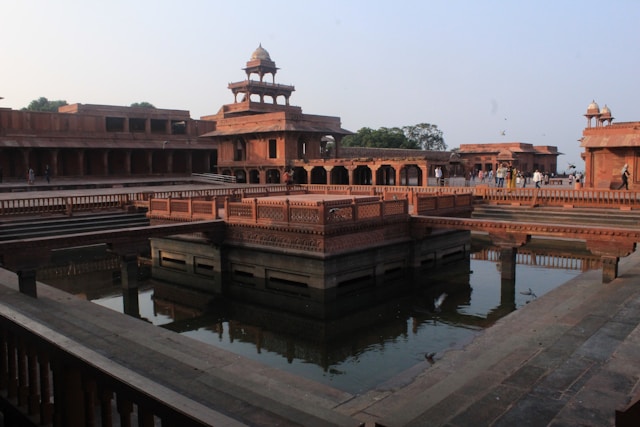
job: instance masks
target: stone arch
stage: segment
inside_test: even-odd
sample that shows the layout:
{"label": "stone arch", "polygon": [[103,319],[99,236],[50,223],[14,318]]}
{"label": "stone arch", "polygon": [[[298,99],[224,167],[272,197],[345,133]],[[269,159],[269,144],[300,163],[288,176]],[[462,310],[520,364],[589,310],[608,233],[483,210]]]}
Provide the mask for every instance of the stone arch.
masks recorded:
{"label": "stone arch", "polygon": [[372,172],[368,165],[358,165],[354,171],[353,176],[353,185],[372,185]]}
{"label": "stone arch", "polygon": [[401,169],[400,176],[400,185],[409,186],[422,186],[424,181],[424,177],[422,175],[422,170],[418,165],[414,164],[407,164]]}
{"label": "stone arch", "polygon": [[250,169],[249,172],[249,183],[254,184],[259,184],[260,182],[260,174],[259,170],[255,169]]}
{"label": "stone arch", "polygon": [[295,167],[294,166],[292,175],[293,181],[294,183],[299,184],[307,184],[307,175],[306,170],[302,167]]}
{"label": "stone arch", "polygon": [[396,171],[394,167],[390,165],[382,165],[376,172],[376,181],[375,181],[377,185],[397,185],[395,175],[396,175]]}
{"label": "stone arch", "polygon": [[274,168],[275,169],[267,169],[266,172],[266,178],[267,184],[275,184],[280,183],[281,178],[279,170]]}
{"label": "stone arch", "polygon": [[327,184],[327,172],[325,168],[323,167],[314,167],[311,172],[311,184]]}
{"label": "stone arch", "polygon": [[349,174],[347,169],[343,166],[336,166],[331,169],[330,175],[330,184],[337,185],[349,185]]}
{"label": "stone arch", "polygon": [[236,178],[236,182],[239,183],[246,183],[247,181],[247,174],[245,170],[243,169],[235,169],[233,172],[233,176],[237,177]]}

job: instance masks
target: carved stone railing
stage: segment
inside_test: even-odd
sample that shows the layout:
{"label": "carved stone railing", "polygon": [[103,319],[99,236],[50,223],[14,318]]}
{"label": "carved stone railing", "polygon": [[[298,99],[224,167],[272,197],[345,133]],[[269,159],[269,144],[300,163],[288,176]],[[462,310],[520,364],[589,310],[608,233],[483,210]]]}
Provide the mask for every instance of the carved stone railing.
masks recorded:
{"label": "carved stone railing", "polygon": [[593,189],[569,189],[544,187],[540,189],[530,188],[474,187],[474,194],[485,202],[499,204],[516,204],[538,206],[577,207],[636,209],[640,208],[640,192],[623,190]]}
{"label": "carved stone railing", "polygon": [[382,200],[377,196],[323,201],[309,200],[298,200],[280,199],[274,200],[263,198],[244,199],[237,202],[228,201],[225,205],[226,221],[232,224],[278,225],[290,228],[300,227],[306,229],[314,229],[321,230],[328,226],[349,224],[366,221],[381,222],[386,219],[397,216],[408,216],[408,204],[406,199],[390,200]]}
{"label": "carved stone railing", "polygon": [[115,425],[130,426],[137,419],[140,426],[159,425],[186,426],[239,425],[233,420],[118,364],[40,323],[34,321],[20,312],[4,304],[0,304],[0,410],[4,417],[4,425],[21,426],[50,425],[64,427],[96,426],[109,427]]}

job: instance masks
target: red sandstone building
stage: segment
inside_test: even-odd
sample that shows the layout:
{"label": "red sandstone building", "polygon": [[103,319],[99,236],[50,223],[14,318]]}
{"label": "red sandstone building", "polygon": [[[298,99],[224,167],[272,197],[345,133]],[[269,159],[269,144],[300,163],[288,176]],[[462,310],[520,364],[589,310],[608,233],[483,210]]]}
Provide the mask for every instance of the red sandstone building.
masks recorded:
{"label": "red sandstone building", "polygon": [[360,148],[341,148],[340,141],[351,132],[342,128],[339,117],[304,114],[300,107],[289,104],[295,86],[276,83],[277,67],[267,51],[260,46],[253,53],[245,68],[246,79],[228,85],[234,97],[234,103],[222,106],[217,114],[203,117],[199,120],[190,119],[189,111],[146,108],[75,104],[62,107],[55,113],[0,109],[0,165],[5,178],[24,179],[29,168],[33,168],[37,176],[42,176],[47,165],[53,177],[187,175],[194,173],[214,172],[235,176],[238,182],[262,184],[281,182],[284,170],[292,170],[295,183],[304,184],[379,185],[412,185],[425,186],[437,167],[442,168],[445,178],[465,177],[469,170],[494,170],[500,162],[512,162],[519,169],[532,172],[536,168],[547,171],[556,171],[557,147],[537,147],[523,143],[462,145],[458,153],[433,151]]}
{"label": "red sandstone building", "polygon": [[560,154],[555,146],[534,146],[531,144],[519,142],[511,142],[507,143],[473,144],[461,144],[458,153],[471,170],[486,172],[497,169],[500,164],[511,164],[519,170],[527,174],[531,174],[537,169],[543,172],[556,173],[557,169],[557,158]]}
{"label": "red sandstone building", "polygon": [[94,176],[150,175],[171,173],[188,174],[195,172],[208,172],[215,167],[215,143],[207,140],[198,140],[197,135],[208,131],[214,126],[211,122],[190,119],[189,111],[95,105],[74,104],[60,107],[58,113],[23,111],[0,109],[0,165],[5,178],[24,178],[31,167],[38,176],[44,175],[44,170],[48,165],[53,177],[71,176],[75,177]]}
{"label": "red sandstone building", "polygon": [[585,116],[587,120],[587,126],[584,130],[581,140],[581,145],[584,149],[582,157],[585,162],[585,173],[584,186],[592,188],[619,189],[621,182],[621,170],[626,163],[630,174],[629,181],[629,189],[636,189],[639,182],[638,177],[640,170],[640,163],[638,159],[640,155],[640,122],[627,122],[613,123],[614,118],[606,104],[601,110],[594,100],[588,107]]}

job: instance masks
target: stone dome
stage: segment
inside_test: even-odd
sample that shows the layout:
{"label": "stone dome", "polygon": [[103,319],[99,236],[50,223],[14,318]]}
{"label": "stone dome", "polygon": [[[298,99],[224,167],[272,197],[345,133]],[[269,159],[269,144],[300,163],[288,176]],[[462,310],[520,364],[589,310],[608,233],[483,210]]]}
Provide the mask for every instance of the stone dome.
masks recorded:
{"label": "stone dome", "polygon": [[251,60],[264,60],[271,61],[270,55],[269,54],[260,44],[258,48],[255,50],[251,56]]}
{"label": "stone dome", "polygon": [[611,112],[607,105],[605,103],[605,105],[600,112],[602,117],[611,117]]}
{"label": "stone dome", "polygon": [[598,105],[595,101],[592,101],[591,105],[590,103],[587,109],[587,114],[590,115],[598,114],[600,113],[600,109]]}

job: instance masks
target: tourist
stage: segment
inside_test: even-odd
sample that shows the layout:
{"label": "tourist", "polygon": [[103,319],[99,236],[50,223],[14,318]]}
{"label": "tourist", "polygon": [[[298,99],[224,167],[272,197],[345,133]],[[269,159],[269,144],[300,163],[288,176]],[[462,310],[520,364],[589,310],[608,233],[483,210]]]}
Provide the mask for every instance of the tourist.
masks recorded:
{"label": "tourist", "polygon": [[497,187],[504,187],[504,181],[506,173],[506,169],[504,165],[505,164],[501,164],[497,171],[496,176],[497,181],[496,183]]}
{"label": "tourist", "polygon": [[28,184],[34,184],[35,180],[35,176],[34,172],[32,168],[29,168],[28,173]]}
{"label": "tourist", "polygon": [[290,173],[289,170],[285,170],[284,174],[283,175],[283,179],[284,183],[288,186],[292,184],[292,178]]}
{"label": "tourist", "polygon": [[488,175],[488,181],[490,185],[494,180],[494,175],[493,170],[489,170]]}
{"label": "tourist", "polygon": [[507,167],[505,176],[506,184],[507,188],[511,188],[515,186],[515,172],[516,172],[511,163]]}
{"label": "tourist", "polygon": [[622,184],[618,187],[618,191],[624,187],[627,191],[629,189],[628,186],[628,179],[629,175],[628,168],[628,164],[625,164],[621,171]]}
{"label": "tourist", "polygon": [[436,184],[437,185],[444,186],[444,182],[442,170],[440,166],[437,166],[435,170]]}
{"label": "tourist", "polygon": [[48,165],[47,165],[44,172],[45,178],[48,184],[49,182],[50,184],[50,170]]}
{"label": "tourist", "polygon": [[535,185],[535,188],[540,188],[540,182],[543,180],[541,172],[537,169],[536,169],[533,175],[533,181]]}

